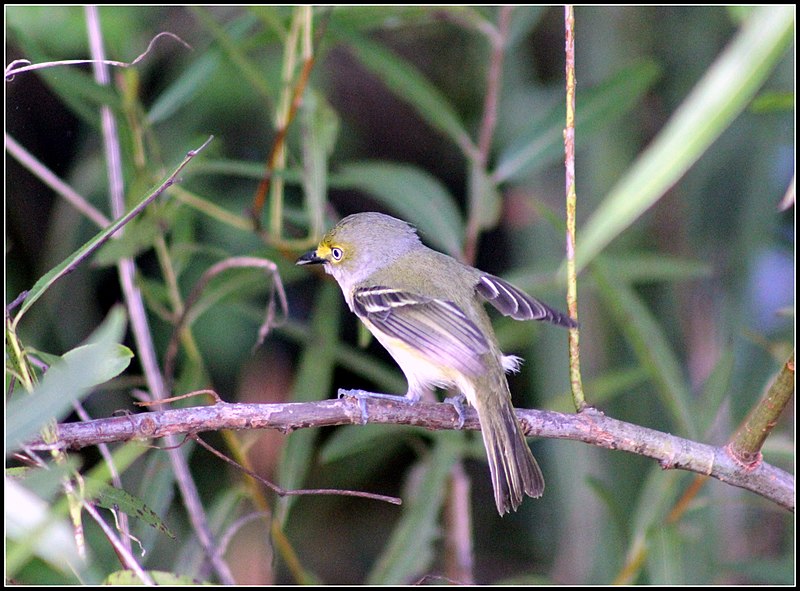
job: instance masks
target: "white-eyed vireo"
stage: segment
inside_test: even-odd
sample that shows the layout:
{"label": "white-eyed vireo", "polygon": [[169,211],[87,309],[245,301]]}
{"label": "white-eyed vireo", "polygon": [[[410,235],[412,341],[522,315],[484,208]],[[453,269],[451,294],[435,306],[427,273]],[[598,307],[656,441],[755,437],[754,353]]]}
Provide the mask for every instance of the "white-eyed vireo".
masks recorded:
{"label": "white-eyed vireo", "polygon": [[527,444],[514,411],[505,372],[517,370],[521,359],[502,354],[483,303],[488,301],[503,314],[518,320],[543,320],[567,327],[576,326],[570,318],[538,301],[507,282],[424,246],[412,226],[401,220],[379,213],[360,213],[346,217],[324,236],[316,249],[299,258],[297,264],[321,264],[338,282],[349,306],[401,367],[408,381],[407,399],[414,402],[431,387],[456,387],[478,413],[492,479],[497,509],[501,515],[520,506],[524,494],[539,498],[545,489],[542,473]]}

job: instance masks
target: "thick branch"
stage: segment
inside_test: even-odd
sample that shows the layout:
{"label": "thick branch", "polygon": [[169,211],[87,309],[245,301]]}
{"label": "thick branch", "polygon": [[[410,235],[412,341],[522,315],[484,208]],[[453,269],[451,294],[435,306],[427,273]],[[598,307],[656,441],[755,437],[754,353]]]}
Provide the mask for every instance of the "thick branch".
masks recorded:
{"label": "thick branch", "polygon": [[[746,469],[731,458],[724,448],[699,443],[611,418],[591,409],[575,414],[536,410],[516,409],[527,436],[575,440],[609,449],[625,451],[656,459],[664,469],[683,469],[713,477],[721,481],[756,493],[792,511],[795,507],[794,476],[763,461]],[[49,445],[39,440],[30,443],[28,448],[38,450],[59,448],[78,449],[92,445],[136,439],[152,439],[166,436],[224,429],[239,430],[272,428],[288,433],[296,429],[362,423],[359,401],[346,397],[342,399],[303,403],[253,404],[219,402],[210,406],[141,413],[84,422],[59,424],[57,443]],[[365,399],[369,423],[414,425],[433,430],[455,429],[459,418],[452,405],[422,402],[411,404],[382,399]],[[465,409],[464,429],[479,430],[477,414],[471,409]]]}

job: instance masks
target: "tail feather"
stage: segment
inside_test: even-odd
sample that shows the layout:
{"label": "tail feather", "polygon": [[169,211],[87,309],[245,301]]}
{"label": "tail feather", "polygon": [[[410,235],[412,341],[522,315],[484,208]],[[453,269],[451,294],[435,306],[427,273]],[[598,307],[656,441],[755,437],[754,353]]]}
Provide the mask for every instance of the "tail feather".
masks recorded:
{"label": "tail feather", "polygon": [[491,392],[492,400],[484,400],[484,396],[478,395],[476,409],[478,413],[492,481],[497,509],[501,515],[518,508],[525,495],[536,498],[542,496],[544,489],[544,479],[541,471],[527,444],[518,420],[514,412],[507,386],[503,377],[504,392]]}

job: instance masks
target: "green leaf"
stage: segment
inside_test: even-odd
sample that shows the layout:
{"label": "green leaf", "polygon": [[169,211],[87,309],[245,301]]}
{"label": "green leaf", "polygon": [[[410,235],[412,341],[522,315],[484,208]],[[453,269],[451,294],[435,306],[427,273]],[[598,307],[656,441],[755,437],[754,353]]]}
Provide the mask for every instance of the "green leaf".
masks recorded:
{"label": "green leaf", "polygon": [[485,169],[472,163],[470,167],[469,188],[470,202],[470,209],[477,220],[479,229],[490,229],[496,226],[500,217],[502,206],[502,198],[495,182],[487,173]]}
{"label": "green leaf", "polygon": [[[146,573],[153,581],[156,585],[171,586],[194,586],[199,584],[204,585],[211,585],[211,583],[204,581],[200,581],[187,575],[180,575],[166,571],[159,571],[147,570]],[[110,573],[103,582],[102,585],[121,586],[125,586],[144,585],[141,579],[131,570],[123,570]]]}
{"label": "green leaf", "polygon": [[792,112],[795,106],[795,94],[791,92],[767,91],[755,98],[750,107],[750,110],[755,113],[763,114],[779,112]]}
{"label": "green leaf", "polygon": [[[157,186],[140,202],[127,213],[123,215],[97,234],[58,265],[49,271],[36,282],[27,295],[12,323],[12,329],[16,326],[26,311],[58,280],[71,272],[91,255],[114,234],[136,216],[174,182],[174,178],[198,152],[192,150],[169,176],[162,183]],[[201,148],[208,144],[209,139]]]}
{"label": "green leaf", "polygon": [[[20,481],[26,490],[52,505],[59,498],[64,498],[64,481],[70,479],[81,469],[81,458],[76,454],[66,454],[57,462],[47,462],[37,467],[27,467],[6,468],[5,473],[6,478]],[[52,518],[66,516],[66,512],[60,514],[54,511],[50,514]]]}
{"label": "green leaf", "polygon": [[[587,401],[593,405],[606,404],[617,396],[624,394],[639,386],[647,380],[650,374],[638,366],[636,367],[606,371],[594,378],[583,383],[585,392],[591,393],[591,399]],[[574,402],[571,392],[566,391],[556,398],[549,400],[546,409],[561,412],[574,412]]]}
{"label": "green leaf", "polygon": [[687,580],[684,576],[686,569],[682,557],[682,549],[685,545],[679,534],[676,523],[666,523],[654,528],[651,534],[650,549],[647,562],[648,582],[653,585],[666,586],[678,586],[690,584],[692,580]]}
{"label": "green leaf", "polygon": [[[630,110],[644,95],[657,79],[660,73],[658,66],[652,60],[640,60],[624,68],[598,86],[579,91],[576,117],[576,137],[580,138],[606,126],[613,120]],[[563,132],[565,105],[561,100],[547,107],[500,153],[492,178],[498,183],[510,180],[521,181],[534,172],[552,164],[564,156]]]}
{"label": "green leaf", "polygon": [[132,517],[140,519],[155,529],[175,540],[175,536],[157,514],[153,511],[139,498],[123,490],[96,480],[93,485],[95,489],[93,497],[94,502],[100,506],[112,510],[118,510]]}
{"label": "green leaf", "polygon": [[301,123],[303,128],[302,140],[303,162],[303,185],[307,209],[311,218],[309,234],[312,238],[319,238],[325,231],[325,209],[328,186],[328,163],[338,137],[340,121],[336,112],[322,95],[308,88],[300,114]]}
{"label": "green leaf", "polygon": [[9,403],[7,409],[8,425],[6,435],[6,451],[14,451],[23,442],[31,438],[54,417],[59,421],[71,411],[73,402],[82,398],[95,386],[111,379],[126,369],[133,355],[130,349],[119,344],[125,330],[125,314],[121,307],[113,308],[104,322],[90,337],[87,344],[67,352],[61,359],[62,363],[50,367],[37,388],[29,395],[20,396]]}
{"label": "green leaf", "polygon": [[701,394],[696,400],[695,406],[701,433],[706,434],[710,429],[726,398],[730,392],[731,381],[734,368],[734,353],[729,347],[722,351],[704,386]]}
{"label": "green leaf", "polygon": [[[609,518],[609,523],[616,532],[604,532],[604,544],[609,543],[609,538],[622,540],[624,544],[627,543],[626,535],[628,535],[627,526],[629,516],[625,502],[614,488],[599,478],[592,476],[587,476],[586,481],[588,485],[606,508]],[[616,533],[618,537],[610,535]]]}
{"label": "green leaf", "polygon": [[459,432],[437,432],[435,439],[435,445],[420,467],[422,473],[413,475],[418,478],[413,492],[404,496],[404,509],[402,517],[394,530],[386,548],[368,576],[367,583],[371,585],[388,585],[407,584],[412,581],[414,576],[424,571],[429,567],[434,555],[434,543],[439,534],[438,518],[444,501],[446,486],[452,466],[459,458],[464,440],[464,434]]}
{"label": "green leaf", "polygon": [[378,8],[374,6],[341,5],[335,7],[330,16],[329,29],[333,31],[344,29],[355,31],[368,31],[387,27],[412,26],[433,21],[432,11],[440,7],[424,6],[388,6]]}
{"label": "green leaf", "polygon": [[333,186],[354,188],[367,193],[405,220],[417,226],[426,241],[453,256],[458,256],[461,251],[463,232],[463,220],[454,200],[447,190],[435,177],[412,165],[378,161],[364,161],[344,165],[331,181]]}
{"label": "green leaf", "polygon": [[611,312],[619,329],[623,333],[642,366],[649,374],[656,386],[662,402],[681,433],[690,438],[696,438],[699,432],[691,407],[690,393],[686,385],[681,365],[661,327],[634,290],[622,282],[607,269],[602,260],[597,260],[592,268],[592,275],[607,309]]}
{"label": "green leaf", "polygon": [[221,60],[219,52],[212,49],[209,49],[180,74],[156,99],[151,106],[147,114],[148,121],[152,124],[158,123],[167,119],[180,109],[189,104],[212,80]]}
{"label": "green leaf", "polygon": [[578,234],[581,238],[576,246],[577,271],[582,269],[615,238],[664,195],[686,172],[746,107],[792,41],[794,21],[794,6],[771,6],[754,9],[735,38],[718,58],[651,144],[610,192]]}
{"label": "green leaf", "polygon": [[448,137],[457,145],[463,149],[472,145],[471,139],[457,113],[445,96],[412,65],[383,46],[372,42],[354,32],[347,34],[340,28],[339,33],[344,34],[343,39],[351,48],[356,58],[375,75],[399,98],[411,105],[425,122]]}
{"label": "green leaf", "polygon": [[[56,462],[49,462],[46,467],[26,470],[19,476],[24,478],[23,484],[25,489],[39,499],[48,502],[47,524],[57,523],[68,515],[70,504],[64,494],[64,482],[74,478],[79,469],[79,455],[70,454]],[[80,490],[86,498],[93,499],[111,477],[112,469],[122,474],[136,459],[149,451],[149,447],[139,442],[129,442],[115,448],[111,462],[99,462],[84,476]],[[27,528],[26,535],[15,548],[11,560],[15,565],[28,563],[33,553],[45,558],[39,547],[40,539],[47,543],[52,543],[49,527],[41,525]],[[64,568],[64,561],[53,565],[59,569]],[[118,503],[124,505],[124,500],[114,499]],[[30,499],[30,504],[36,505],[37,501]],[[149,546],[143,542],[142,547]],[[161,457],[156,453],[153,457]],[[81,582],[89,582],[84,578]]]}
{"label": "green leaf", "polygon": [[257,19],[254,14],[245,13],[236,20],[224,27],[219,24],[217,20],[206,7],[195,6],[190,9],[201,25],[205,27],[214,38],[218,45],[222,54],[232,62],[240,75],[236,76],[233,71],[228,74],[240,81],[246,82],[267,101],[272,102],[274,98],[274,92],[264,77],[260,68],[255,66],[240,46],[242,37],[249,33],[257,24]]}
{"label": "green leaf", "polygon": [[372,489],[377,478],[385,472],[386,468],[407,452],[425,445],[430,438],[430,431],[405,425],[369,424],[341,426],[335,429],[330,438],[326,439],[320,450],[318,458],[319,463],[327,467],[326,474],[338,475],[337,485],[348,489],[357,490]]}
{"label": "green leaf", "polygon": [[[678,471],[664,471],[659,465],[653,465],[644,477],[644,483],[634,508],[630,510],[627,522],[631,524],[629,538],[629,548],[627,552],[628,557],[641,556],[646,559],[652,550],[652,534],[664,525],[665,518],[672,507],[674,503],[683,474]],[[627,578],[621,583],[626,584],[632,584],[638,577],[638,570],[626,569]],[[644,566],[645,562],[637,559],[636,563],[639,569]]]}
{"label": "green leaf", "polygon": [[712,270],[709,264],[689,259],[657,253],[641,252],[634,252],[615,255],[607,255],[604,259],[604,263],[609,272],[617,279],[627,284],[635,284],[661,282],[675,282],[695,279],[709,276]]}
{"label": "green leaf", "polygon": [[132,258],[151,248],[157,237],[163,235],[163,218],[159,216],[143,216],[131,221],[127,232],[118,238],[104,243],[92,259],[92,264],[100,267],[113,265],[123,258]]}
{"label": "green leaf", "polygon": [[[137,484],[136,495],[158,515],[167,515],[173,502],[178,494],[175,482],[176,476],[167,454],[154,454],[150,453],[143,457],[137,468],[140,480]],[[140,541],[143,547],[147,548],[152,547],[160,541],[158,531],[150,527],[144,527],[137,521],[136,524],[132,524],[132,532]]]}
{"label": "green leaf", "polygon": [[367,453],[374,453],[378,452],[382,454],[393,455],[409,428],[403,425],[361,425],[340,427],[326,442],[320,454],[320,461],[324,463],[330,463]]}

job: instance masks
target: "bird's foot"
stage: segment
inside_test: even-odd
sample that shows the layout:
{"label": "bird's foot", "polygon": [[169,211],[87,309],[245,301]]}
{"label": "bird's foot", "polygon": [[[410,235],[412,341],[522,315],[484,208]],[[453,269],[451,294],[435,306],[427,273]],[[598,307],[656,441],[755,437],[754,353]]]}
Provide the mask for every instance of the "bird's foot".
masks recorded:
{"label": "bird's foot", "polygon": [[338,398],[349,397],[355,398],[358,402],[359,408],[361,412],[361,423],[365,425],[368,421],[368,413],[366,404],[366,400],[373,398],[388,400],[410,404],[417,401],[418,397],[406,395],[407,396],[371,392],[358,389],[350,390],[338,389]]}
{"label": "bird's foot", "polygon": [[458,394],[452,397],[448,397],[444,399],[444,402],[453,406],[458,416],[458,422],[457,429],[462,430],[465,423],[465,411],[464,406],[465,396],[462,394]]}

